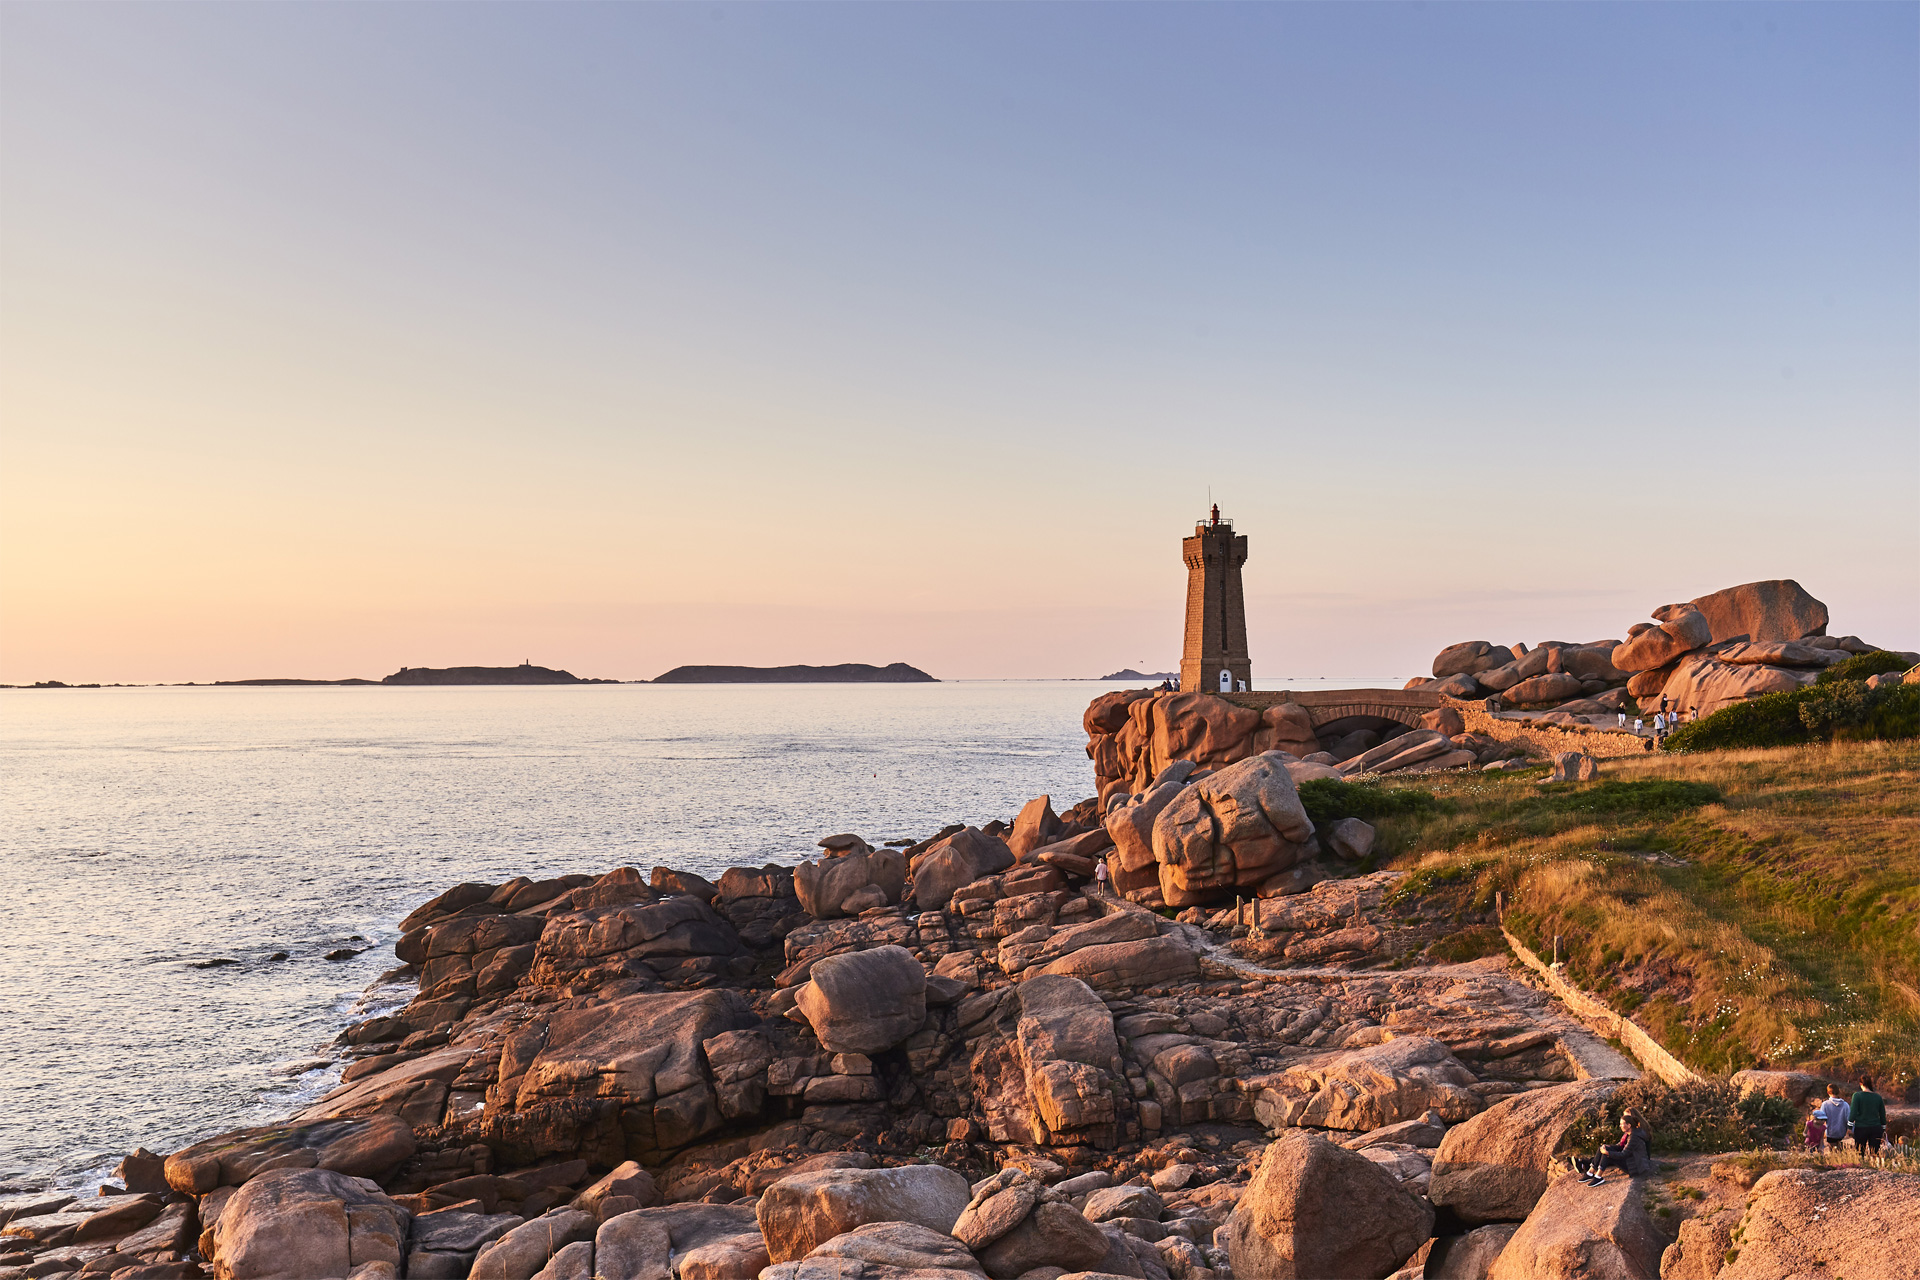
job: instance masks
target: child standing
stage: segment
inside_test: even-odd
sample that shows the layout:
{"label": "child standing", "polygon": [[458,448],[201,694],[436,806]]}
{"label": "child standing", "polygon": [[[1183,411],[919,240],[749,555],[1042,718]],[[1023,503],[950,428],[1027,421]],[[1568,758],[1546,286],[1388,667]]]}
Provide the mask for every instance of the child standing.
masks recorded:
{"label": "child standing", "polygon": [[1824,1146],[1827,1128],[1827,1122],[1820,1109],[1820,1102],[1816,1099],[1811,1105],[1811,1109],[1804,1126],[1805,1145],[1808,1151],[1818,1151]]}

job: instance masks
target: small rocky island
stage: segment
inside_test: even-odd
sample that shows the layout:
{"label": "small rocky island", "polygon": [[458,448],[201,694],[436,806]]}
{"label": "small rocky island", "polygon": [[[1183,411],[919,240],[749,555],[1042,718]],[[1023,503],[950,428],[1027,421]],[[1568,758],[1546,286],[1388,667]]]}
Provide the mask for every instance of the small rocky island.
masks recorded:
{"label": "small rocky island", "polygon": [[428,685],[439,686],[462,685],[545,685],[568,684],[617,684],[617,680],[578,677],[569,672],[525,663],[512,667],[465,666],[440,669],[428,668],[403,668],[380,681],[384,685]]}
{"label": "small rocky island", "polygon": [[747,683],[886,683],[937,682],[935,677],[908,664],[898,662],[882,667],[859,663],[849,663],[826,666],[793,665],[774,667],[707,665],[689,665],[677,667],[655,678],[655,684]]}

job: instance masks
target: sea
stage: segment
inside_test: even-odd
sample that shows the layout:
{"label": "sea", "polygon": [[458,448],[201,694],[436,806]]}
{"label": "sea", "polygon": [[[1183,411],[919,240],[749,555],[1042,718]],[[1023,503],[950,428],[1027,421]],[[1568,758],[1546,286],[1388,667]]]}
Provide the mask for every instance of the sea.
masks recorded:
{"label": "sea", "polygon": [[[796,864],[826,835],[854,831],[871,842],[925,838],[946,823],[1009,820],[1029,798],[1048,793],[1060,810],[1094,792],[1081,716],[1092,697],[1124,684],[1060,680],[856,685],[608,685],[524,687],[178,687],[0,691],[0,884],[13,896],[0,921],[0,1191],[90,1187],[136,1146],[165,1153],[225,1129],[277,1120],[339,1082],[328,1045],[347,1022],[405,1004],[412,988],[389,977],[400,919],[451,884],[669,865],[715,878],[729,865]],[[1261,688],[1398,687],[1385,679],[1260,681]]]}

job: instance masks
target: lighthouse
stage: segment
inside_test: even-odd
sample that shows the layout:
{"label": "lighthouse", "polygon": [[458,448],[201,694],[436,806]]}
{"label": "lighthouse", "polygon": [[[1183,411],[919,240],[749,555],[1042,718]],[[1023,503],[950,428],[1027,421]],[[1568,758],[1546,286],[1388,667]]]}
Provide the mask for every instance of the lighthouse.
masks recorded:
{"label": "lighthouse", "polygon": [[1232,522],[1221,518],[1218,505],[1213,504],[1209,518],[1196,525],[1193,535],[1182,540],[1183,558],[1189,572],[1185,619],[1185,633],[1181,669],[1181,690],[1189,692],[1234,693],[1252,688],[1241,573],[1247,554],[1247,537],[1234,534]]}

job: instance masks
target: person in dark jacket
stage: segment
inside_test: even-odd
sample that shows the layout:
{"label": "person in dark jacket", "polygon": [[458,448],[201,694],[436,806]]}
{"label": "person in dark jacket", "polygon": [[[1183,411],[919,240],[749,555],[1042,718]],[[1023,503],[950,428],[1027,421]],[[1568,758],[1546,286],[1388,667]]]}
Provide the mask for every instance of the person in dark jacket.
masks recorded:
{"label": "person in dark jacket", "polygon": [[1859,1081],[1860,1089],[1849,1100],[1850,1115],[1857,1148],[1863,1153],[1877,1155],[1885,1136],[1886,1116],[1884,1098],[1876,1092],[1872,1078],[1864,1077]]}
{"label": "person in dark jacket", "polygon": [[1649,1176],[1655,1171],[1650,1151],[1650,1135],[1638,1113],[1629,1110],[1622,1116],[1622,1131],[1619,1143],[1602,1145],[1598,1154],[1588,1162],[1575,1157],[1571,1161],[1575,1172],[1581,1174],[1586,1185],[1601,1186],[1608,1168],[1621,1168],[1631,1177]]}

